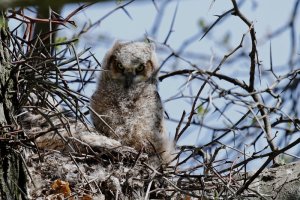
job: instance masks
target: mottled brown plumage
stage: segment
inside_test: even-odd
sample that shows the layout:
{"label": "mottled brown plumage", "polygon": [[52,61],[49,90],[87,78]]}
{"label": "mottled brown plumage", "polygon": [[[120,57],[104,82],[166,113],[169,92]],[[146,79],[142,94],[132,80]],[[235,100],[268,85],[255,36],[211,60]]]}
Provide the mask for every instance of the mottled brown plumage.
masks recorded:
{"label": "mottled brown plumage", "polygon": [[148,153],[153,156],[158,152],[166,162],[170,156],[172,147],[172,143],[168,141],[164,128],[163,111],[162,103],[157,90],[157,81],[156,77],[158,65],[154,48],[152,44],[141,42],[133,42],[123,43],[117,42],[104,58],[102,66],[103,70],[100,76],[98,86],[92,97],[91,106],[95,113],[92,113],[92,119],[96,128],[100,133],[113,138],[119,141],[124,145],[128,145],[138,150],[144,149]]}

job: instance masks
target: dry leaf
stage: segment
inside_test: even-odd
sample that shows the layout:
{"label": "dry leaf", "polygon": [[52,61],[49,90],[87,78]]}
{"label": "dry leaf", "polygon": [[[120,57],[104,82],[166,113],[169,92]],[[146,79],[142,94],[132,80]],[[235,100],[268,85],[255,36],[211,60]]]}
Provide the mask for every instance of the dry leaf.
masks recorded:
{"label": "dry leaf", "polygon": [[54,191],[55,194],[59,194],[60,193],[64,194],[64,197],[70,196],[71,192],[69,185],[69,183],[65,181],[63,181],[59,179],[58,179],[56,180],[55,180],[51,186],[51,187]]}

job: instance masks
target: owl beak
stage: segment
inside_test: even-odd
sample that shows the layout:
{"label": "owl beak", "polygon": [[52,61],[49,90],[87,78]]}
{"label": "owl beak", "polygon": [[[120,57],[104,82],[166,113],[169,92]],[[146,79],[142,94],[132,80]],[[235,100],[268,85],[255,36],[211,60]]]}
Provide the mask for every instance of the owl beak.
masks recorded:
{"label": "owl beak", "polygon": [[125,88],[129,88],[133,82],[135,75],[135,74],[131,72],[128,72],[124,74],[125,76]]}

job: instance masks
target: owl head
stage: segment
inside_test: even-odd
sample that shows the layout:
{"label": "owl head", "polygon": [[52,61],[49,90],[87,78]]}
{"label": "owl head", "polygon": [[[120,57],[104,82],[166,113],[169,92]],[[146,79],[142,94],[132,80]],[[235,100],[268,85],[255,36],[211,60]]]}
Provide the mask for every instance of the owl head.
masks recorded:
{"label": "owl head", "polygon": [[142,42],[130,42],[122,43],[117,41],[106,55],[104,59],[103,64],[104,73],[102,77],[121,84],[124,85],[124,88],[128,88],[135,84],[148,80],[154,76],[156,76],[156,71],[158,66],[156,57],[154,44],[150,43]]}

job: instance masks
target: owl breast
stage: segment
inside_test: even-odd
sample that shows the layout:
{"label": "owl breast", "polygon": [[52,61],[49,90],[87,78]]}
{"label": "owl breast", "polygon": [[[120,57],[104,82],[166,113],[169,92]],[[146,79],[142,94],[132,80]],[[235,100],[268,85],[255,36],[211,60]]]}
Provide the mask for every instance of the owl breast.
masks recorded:
{"label": "owl breast", "polygon": [[119,140],[122,144],[130,146],[138,150],[143,148],[148,152],[153,152],[153,145],[158,147],[157,151],[159,151],[159,146],[162,146],[162,142],[165,140],[165,136],[163,124],[163,108],[155,84],[145,82],[141,82],[130,88],[126,89],[124,87],[120,87],[113,81],[104,85],[108,87],[100,87],[94,94],[92,98],[91,105],[92,107],[98,115],[92,114],[92,118],[96,129],[105,135],[113,138]]}

